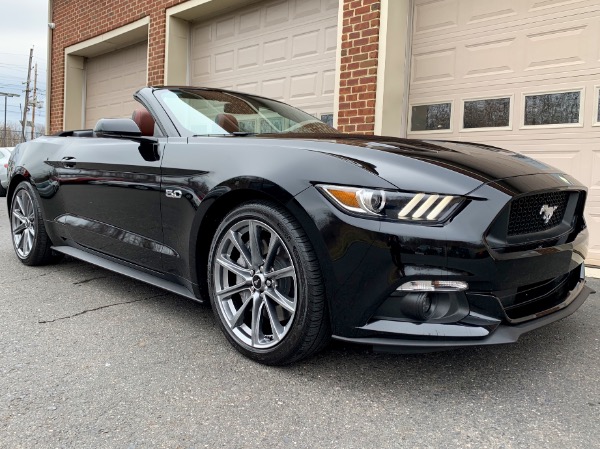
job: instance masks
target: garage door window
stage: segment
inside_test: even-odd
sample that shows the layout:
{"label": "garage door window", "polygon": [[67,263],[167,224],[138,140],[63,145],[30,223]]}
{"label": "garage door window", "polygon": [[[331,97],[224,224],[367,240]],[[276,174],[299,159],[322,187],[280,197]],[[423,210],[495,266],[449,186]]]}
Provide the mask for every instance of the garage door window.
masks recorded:
{"label": "garage door window", "polygon": [[446,103],[442,103],[415,105],[411,107],[411,131],[436,131],[450,130],[452,105],[450,101]]}
{"label": "garage door window", "polygon": [[463,129],[494,128],[508,128],[510,125],[510,119],[511,97],[505,97],[503,98],[482,99],[474,100],[465,100],[463,110]]}
{"label": "garage door window", "polygon": [[321,114],[321,118],[320,116],[321,121],[332,127],[333,127],[333,119],[334,115],[331,113],[329,114]]}
{"label": "garage door window", "polygon": [[552,125],[577,125],[581,123],[581,103],[582,91],[572,91],[566,92],[549,93],[530,95],[525,95],[524,125],[529,126]]}

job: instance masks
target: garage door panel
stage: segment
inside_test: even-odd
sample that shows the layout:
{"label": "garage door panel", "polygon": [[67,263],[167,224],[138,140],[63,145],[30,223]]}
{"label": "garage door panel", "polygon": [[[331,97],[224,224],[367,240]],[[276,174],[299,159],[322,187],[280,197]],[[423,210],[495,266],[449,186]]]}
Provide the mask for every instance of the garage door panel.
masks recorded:
{"label": "garage door panel", "polygon": [[446,48],[436,49],[429,48],[428,51],[418,54],[413,54],[412,63],[411,81],[413,85],[422,83],[445,82],[450,81],[455,79],[455,70],[456,48]]}
{"label": "garage door panel", "polygon": [[437,87],[436,82],[443,81],[458,86],[474,82],[488,83],[501,81],[514,82],[520,79],[535,81],[558,78],[565,73],[572,77],[575,71],[580,74],[597,72],[600,52],[600,10],[595,15],[567,22],[559,21],[551,25],[528,27],[518,30],[504,30],[499,33],[494,33],[490,30],[452,40],[440,39],[423,43],[416,42],[413,46],[411,80],[413,84],[429,83],[424,88]]}
{"label": "garage door panel", "polygon": [[279,25],[285,23],[289,20],[289,10],[290,6],[288,1],[278,1],[265,6],[265,28]]}
{"label": "garage door panel", "polygon": [[[591,166],[590,180],[587,184],[589,188],[588,195],[588,214],[596,216],[596,218],[600,217],[600,144],[595,144],[594,148],[591,152],[591,160],[589,165]],[[598,237],[600,241],[600,235]]]}
{"label": "garage door panel", "polygon": [[326,11],[334,11],[336,15],[339,9],[339,0],[324,0],[324,6]]}
{"label": "garage door panel", "polygon": [[212,55],[200,54],[193,59],[194,72],[192,76],[192,82],[196,85],[196,79],[200,76],[211,77],[226,71],[234,71],[238,74],[256,72],[263,73],[280,68],[295,67],[325,63],[328,68],[334,68],[335,50],[325,51],[324,36],[311,36],[294,36],[290,37],[280,36],[274,36],[272,40],[261,42],[238,48],[234,48],[223,46],[211,48]]}
{"label": "garage door panel", "polygon": [[241,38],[233,40],[206,40],[202,41],[194,39],[193,45],[192,58],[196,59],[217,54],[228,51],[239,50],[240,46],[259,45],[264,55],[270,59],[269,51],[274,50],[280,55],[285,48],[285,55],[287,59],[296,59],[316,55],[330,59],[335,53],[337,42],[337,25],[326,26],[331,24],[331,20],[323,19],[311,22],[308,30],[306,24],[288,27],[275,31],[255,33],[250,40]]}
{"label": "garage door panel", "polygon": [[528,6],[528,11],[532,12],[541,11],[546,11],[550,9],[556,9],[560,8],[569,10],[573,5],[584,3],[582,0],[528,0],[525,2]]}
{"label": "garage door panel", "polygon": [[258,95],[260,91],[259,84],[258,82],[252,82],[250,83],[245,83],[234,86],[234,90],[235,90],[250,94],[254,94]]}
{"label": "garage door panel", "polygon": [[267,96],[278,100],[287,102],[315,114],[332,112],[332,105],[322,100],[333,96],[335,85],[335,70],[327,70],[323,69],[307,74],[304,68],[282,69],[268,74],[266,78],[259,81],[245,82],[238,77],[217,79],[209,79],[201,85],[207,87],[216,87]]}
{"label": "garage door panel", "polygon": [[215,31],[217,40],[223,40],[229,38],[235,37],[235,16],[227,19],[216,22],[216,29]]}
{"label": "garage door panel", "polygon": [[321,0],[304,0],[300,1],[293,1],[293,13],[292,18],[295,19],[317,15],[321,12],[322,4]]}
{"label": "garage door panel", "polygon": [[285,100],[286,97],[286,93],[289,89],[288,85],[288,81],[287,77],[284,77],[275,79],[265,80],[262,83],[262,89],[269,92],[269,97],[281,101]]}
{"label": "garage door panel", "polygon": [[93,128],[98,120],[102,118],[109,118],[130,117],[133,110],[137,107],[137,103],[132,96],[133,92],[147,84],[147,41],[117,51],[91,58],[86,61],[86,93],[85,128]]}
{"label": "garage door panel", "polygon": [[527,42],[525,46],[526,51],[525,56],[525,65],[524,70],[536,70],[548,68],[564,68],[567,66],[585,64],[586,60],[590,60],[587,50],[587,41],[591,40],[595,37],[590,36],[590,27],[577,21],[575,24],[565,27],[557,27],[541,28],[534,33],[526,34]]}
{"label": "garage door panel", "polygon": [[240,14],[240,20],[239,31],[240,35],[247,33],[251,33],[259,30],[261,21],[261,11],[260,7],[243,14]]}
{"label": "garage door panel", "polygon": [[414,11],[413,32],[415,41],[435,40],[441,37],[448,40],[471,33],[475,33],[484,28],[499,32],[503,29],[534,25],[539,22],[546,22],[554,20],[568,20],[579,15],[597,11],[600,6],[596,0],[558,0],[554,1],[538,0],[423,0],[416,0]]}
{"label": "garage door panel", "polygon": [[319,54],[319,34],[320,34],[318,30],[315,30],[297,34],[292,37],[292,59],[296,59],[301,58],[307,56],[313,56]]}
{"label": "garage door panel", "polygon": [[249,68],[258,67],[260,59],[260,47],[257,43],[249,46],[245,47],[239,49],[237,54],[238,60],[238,68]]}
{"label": "garage door panel", "polygon": [[208,55],[204,57],[200,57],[196,59],[192,62],[192,78],[198,78],[205,77],[209,76],[212,72],[211,59]]}
{"label": "garage door panel", "polygon": [[291,100],[298,99],[314,98],[317,94],[317,86],[318,72],[306,74],[305,73],[291,77],[290,98]]}
{"label": "garage door panel", "polygon": [[323,79],[322,88],[322,95],[333,95],[335,91],[335,81],[336,69],[330,70],[324,70],[322,73],[322,81]]}
{"label": "garage door panel", "polygon": [[281,38],[275,38],[274,40],[265,42],[263,46],[264,54],[263,65],[271,64],[279,62],[284,62],[288,57],[287,47],[288,47],[288,37],[283,37]]}
{"label": "garage door panel", "polygon": [[462,48],[458,50],[463,53],[458,57],[466,63],[462,67],[464,71],[463,76],[465,78],[497,76],[499,75],[506,76],[515,72],[518,61],[514,55],[518,54],[517,47],[517,42],[515,37],[495,37],[490,40],[482,41],[478,41],[471,44],[467,44]]}
{"label": "garage door panel", "polygon": [[560,150],[552,152],[548,151],[531,151],[523,150],[519,152],[545,164],[549,165],[567,173],[571,173],[578,176],[576,177],[582,182],[586,181],[580,176],[586,174],[581,172],[583,172],[583,165],[582,160],[584,157],[582,151],[574,150]]}
{"label": "garage door panel", "polygon": [[215,74],[222,74],[228,72],[232,72],[235,68],[235,55],[233,50],[227,51],[215,54],[215,61],[214,70]]}
{"label": "garage door panel", "polygon": [[205,23],[200,23],[192,25],[192,54],[190,79],[193,85],[224,88],[230,86],[237,90],[259,94],[289,102],[299,107],[307,107],[313,112],[333,113],[333,100],[335,76],[335,54],[337,43],[337,24],[338,0],[277,0],[256,4]]}
{"label": "garage door panel", "polygon": [[414,13],[414,29],[415,35],[428,32],[436,32],[441,30],[458,26],[459,20],[459,15],[458,0],[436,0],[434,1],[420,2],[415,4]]}
{"label": "garage door panel", "polygon": [[505,0],[501,1],[491,0],[468,0],[462,2],[464,6],[461,11],[461,15],[459,23],[464,23],[467,25],[472,25],[481,26],[491,21],[506,20],[516,17],[523,10],[523,0]]}
{"label": "garage door panel", "polygon": [[197,46],[205,44],[210,44],[212,41],[212,32],[213,24],[203,24],[201,25],[197,25],[193,28],[191,33],[192,41],[192,45]]}

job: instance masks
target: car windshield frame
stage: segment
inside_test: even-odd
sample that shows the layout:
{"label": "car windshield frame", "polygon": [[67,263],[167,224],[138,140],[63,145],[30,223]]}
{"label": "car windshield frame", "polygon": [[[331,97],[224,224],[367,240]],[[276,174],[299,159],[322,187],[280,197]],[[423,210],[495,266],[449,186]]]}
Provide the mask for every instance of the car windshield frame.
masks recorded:
{"label": "car windshield frame", "polygon": [[[166,87],[153,90],[154,95],[182,137],[205,136],[215,137],[224,136],[251,136],[290,134],[338,134],[339,131],[306,112],[282,102],[261,96],[219,89],[184,87]],[[224,119],[234,124],[227,130],[216,122]]]}

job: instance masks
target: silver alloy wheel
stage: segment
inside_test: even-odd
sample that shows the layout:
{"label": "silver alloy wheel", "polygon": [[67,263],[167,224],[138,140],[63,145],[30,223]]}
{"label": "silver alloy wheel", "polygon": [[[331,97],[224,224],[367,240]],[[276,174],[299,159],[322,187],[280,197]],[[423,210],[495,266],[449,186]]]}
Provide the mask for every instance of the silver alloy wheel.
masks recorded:
{"label": "silver alloy wheel", "polygon": [[295,314],[298,294],[296,270],[289,252],[281,238],[273,229],[263,222],[253,219],[248,219],[236,223],[227,229],[218,245],[213,268],[216,300],[225,324],[237,340],[253,348],[262,349],[273,347],[283,340],[291,328]]}
{"label": "silver alloy wheel", "polygon": [[27,258],[32,250],[36,232],[35,225],[35,214],[33,201],[30,195],[24,188],[17,192],[13,202],[13,207],[11,215],[11,226],[14,245],[18,256],[23,259]]}

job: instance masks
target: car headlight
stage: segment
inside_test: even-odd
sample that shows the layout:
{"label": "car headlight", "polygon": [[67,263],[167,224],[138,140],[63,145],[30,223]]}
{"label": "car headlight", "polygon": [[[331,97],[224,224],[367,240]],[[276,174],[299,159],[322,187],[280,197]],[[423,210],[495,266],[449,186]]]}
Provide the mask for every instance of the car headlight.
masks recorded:
{"label": "car headlight", "polygon": [[438,223],[446,221],[458,208],[464,202],[465,198],[460,196],[429,193],[414,193],[342,186],[324,185],[317,185],[318,190],[344,210],[374,218],[377,217],[414,222]]}

